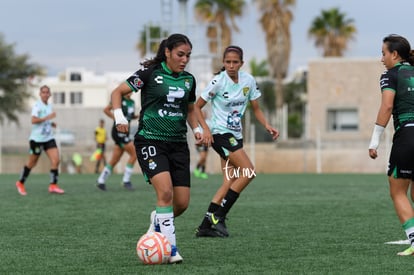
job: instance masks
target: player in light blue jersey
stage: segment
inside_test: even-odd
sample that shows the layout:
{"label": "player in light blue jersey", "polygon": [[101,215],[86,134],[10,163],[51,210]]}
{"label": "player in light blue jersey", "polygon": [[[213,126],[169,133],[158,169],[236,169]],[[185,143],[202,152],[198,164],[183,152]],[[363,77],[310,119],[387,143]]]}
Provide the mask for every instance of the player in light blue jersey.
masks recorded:
{"label": "player in light blue jersey", "polygon": [[[246,72],[239,71],[243,64],[243,50],[237,46],[230,46],[224,51],[223,58],[224,67],[212,80],[203,91],[196,103],[196,108],[202,109],[207,102],[211,102],[211,117],[210,131],[204,131],[204,139],[208,141],[211,134],[213,139],[212,147],[221,156],[221,166],[223,173],[223,183],[214,196],[209,206],[206,214],[196,233],[196,237],[228,237],[229,235],[224,221],[227,214],[243,190],[252,180],[256,176],[253,165],[243,148],[242,123],[242,118],[249,102],[256,118],[272,136],[274,141],[278,138],[279,132],[269,124],[259,106],[258,99],[261,95],[254,78]],[[209,128],[200,121],[201,127]]]}
{"label": "player in light blue jersey", "polygon": [[27,194],[24,183],[29,175],[31,170],[37,163],[43,149],[45,151],[51,163],[50,178],[49,193],[62,194],[65,192],[57,186],[58,178],[58,168],[60,160],[59,153],[54,137],[52,127],[56,127],[56,124],[50,120],[56,117],[56,113],[52,109],[52,105],[47,103],[51,95],[50,89],[47,85],[40,86],[40,99],[35,104],[32,109],[31,116],[32,130],[29,138],[30,146],[30,151],[29,160],[23,168],[20,178],[16,183],[16,187],[20,195],[25,195]]}

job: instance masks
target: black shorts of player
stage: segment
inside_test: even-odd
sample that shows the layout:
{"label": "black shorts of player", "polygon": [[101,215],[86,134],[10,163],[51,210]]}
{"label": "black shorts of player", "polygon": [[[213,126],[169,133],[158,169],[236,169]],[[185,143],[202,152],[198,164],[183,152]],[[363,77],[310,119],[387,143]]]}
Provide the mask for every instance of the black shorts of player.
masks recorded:
{"label": "black shorts of player", "polygon": [[393,138],[393,143],[389,160],[388,169],[387,175],[395,178],[399,178],[410,179],[414,180],[414,123],[408,123],[396,131]]}
{"label": "black shorts of player", "polygon": [[203,144],[197,144],[196,147],[197,152],[207,152],[208,150],[208,146]]}
{"label": "black shorts of player", "polygon": [[113,127],[111,133],[112,139],[114,140],[115,144],[123,148],[124,145],[130,142],[131,142],[131,140],[129,136],[129,133],[124,133],[117,131],[115,127]]}
{"label": "black shorts of player", "polygon": [[227,133],[223,134],[214,134],[213,137],[214,141],[212,144],[213,149],[219,154],[222,159],[227,160],[230,152],[234,152],[239,149],[244,147],[243,146],[243,139],[236,139],[233,134]]}
{"label": "black shorts of player", "polygon": [[99,149],[103,150],[101,151],[104,152],[105,152],[106,146],[106,144],[104,143],[97,143],[97,144],[96,148]]}
{"label": "black shorts of player", "polygon": [[151,178],[161,172],[169,171],[172,180],[173,186],[181,186],[190,187],[190,155],[187,142],[170,142],[146,139],[139,135],[135,135],[134,143],[137,155],[138,162],[141,168],[147,182],[151,183]]}
{"label": "black shorts of player", "polygon": [[56,145],[55,139],[52,139],[46,142],[37,142],[33,140],[30,140],[30,154],[39,155],[41,154],[42,150],[46,151],[49,149],[53,148],[57,148],[57,143]]}

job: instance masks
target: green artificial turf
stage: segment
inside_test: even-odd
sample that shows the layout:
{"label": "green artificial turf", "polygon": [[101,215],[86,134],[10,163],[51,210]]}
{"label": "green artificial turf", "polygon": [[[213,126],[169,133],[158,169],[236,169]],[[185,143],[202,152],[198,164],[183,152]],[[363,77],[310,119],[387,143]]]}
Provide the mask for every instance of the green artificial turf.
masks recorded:
{"label": "green artificial turf", "polygon": [[208,180],[192,178],[191,201],[188,210],[175,221],[178,247],[185,261],[179,265],[144,266],[137,258],[135,248],[138,239],[148,228],[149,216],[155,205],[155,194],[153,188],[145,183],[141,175],[134,175],[133,184],[136,189],[132,192],[126,190],[120,185],[121,175],[112,175],[107,184],[108,191],[103,192],[95,187],[97,175],[60,175],[60,185],[67,193],[63,195],[52,195],[47,192],[49,174],[32,174],[26,182],[27,196],[23,197],[18,194],[14,185],[19,175],[0,175],[0,274],[327,274],[408,274],[412,269],[413,257],[397,257],[396,253],[408,245],[389,245],[384,242],[404,239],[405,235],[396,216],[389,195],[386,175],[326,174],[259,174],[241,195],[229,214],[227,222],[230,238],[195,238],[194,229],[199,225],[213,195],[220,184],[221,175],[211,175]]}

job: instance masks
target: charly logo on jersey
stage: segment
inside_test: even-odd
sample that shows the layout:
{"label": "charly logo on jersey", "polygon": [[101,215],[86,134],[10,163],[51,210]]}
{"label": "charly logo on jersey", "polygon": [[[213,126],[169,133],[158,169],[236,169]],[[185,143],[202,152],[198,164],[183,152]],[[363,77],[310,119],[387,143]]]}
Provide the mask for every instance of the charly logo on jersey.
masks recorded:
{"label": "charly logo on jersey", "polygon": [[155,77],[154,80],[157,84],[163,84],[163,76],[159,75]]}

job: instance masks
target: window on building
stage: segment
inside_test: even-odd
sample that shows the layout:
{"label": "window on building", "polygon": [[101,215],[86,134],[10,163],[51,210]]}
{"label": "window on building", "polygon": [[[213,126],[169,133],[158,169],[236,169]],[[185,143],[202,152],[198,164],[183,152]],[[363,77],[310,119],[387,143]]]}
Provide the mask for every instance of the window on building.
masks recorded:
{"label": "window on building", "polygon": [[83,104],[83,96],[82,92],[70,92],[70,104],[73,105],[79,105]]}
{"label": "window on building", "polygon": [[54,106],[55,105],[65,105],[65,92],[52,92],[52,97]]}
{"label": "window on building", "polygon": [[82,79],[81,73],[77,72],[71,72],[70,75],[70,81],[79,81],[79,83]]}
{"label": "window on building", "polygon": [[358,113],[357,109],[349,108],[351,109],[328,109],[327,118],[327,124],[328,131],[334,132],[337,131],[357,131],[359,127],[359,124]]}

